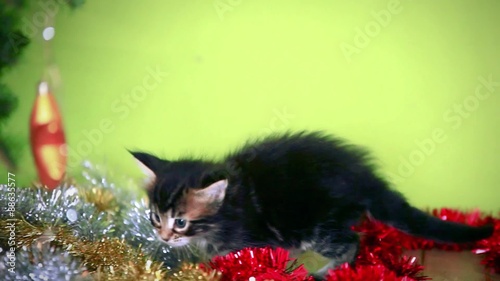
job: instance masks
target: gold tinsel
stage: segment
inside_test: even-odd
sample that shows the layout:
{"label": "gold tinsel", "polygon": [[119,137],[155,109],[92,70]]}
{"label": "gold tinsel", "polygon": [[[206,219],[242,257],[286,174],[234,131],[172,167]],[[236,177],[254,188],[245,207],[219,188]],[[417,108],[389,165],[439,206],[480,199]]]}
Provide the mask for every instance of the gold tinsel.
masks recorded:
{"label": "gold tinsel", "polygon": [[207,272],[201,269],[199,265],[190,263],[184,263],[178,271],[169,276],[167,280],[172,281],[217,281],[221,279],[221,273],[215,270],[210,270],[212,271]]}
{"label": "gold tinsel", "polygon": [[[164,280],[166,273],[162,267],[162,263],[156,262],[145,256],[141,249],[133,248],[124,241],[117,238],[108,238],[97,241],[87,241],[81,240],[74,236],[70,228],[65,226],[33,225],[20,218],[16,223],[16,240],[18,248],[25,246],[36,245],[47,243],[61,247],[74,256],[82,259],[85,266],[96,280],[121,280],[130,281],[134,280],[155,281]],[[6,220],[0,220],[0,237],[8,237],[9,233]]]}
{"label": "gold tinsel", "polygon": [[111,191],[101,188],[94,187],[89,189],[83,188],[79,188],[79,194],[86,202],[93,203],[98,211],[103,212],[115,212],[118,208],[115,196]]}
{"label": "gold tinsel", "polygon": [[[120,240],[115,237],[110,239],[104,239],[96,243],[88,243],[81,247],[81,252],[88,267],[95,270],[93,275],[96,280],[105,280],[116,281],[120,280],[131,281],[139,280],[150,281],[156,281],[163,280],[166,273],[162,267],[162,264],[154,261],[149,258],[145,257],[141,250],[130,247],[124,240]],[[74,251],[77,255],[79,254]]]}

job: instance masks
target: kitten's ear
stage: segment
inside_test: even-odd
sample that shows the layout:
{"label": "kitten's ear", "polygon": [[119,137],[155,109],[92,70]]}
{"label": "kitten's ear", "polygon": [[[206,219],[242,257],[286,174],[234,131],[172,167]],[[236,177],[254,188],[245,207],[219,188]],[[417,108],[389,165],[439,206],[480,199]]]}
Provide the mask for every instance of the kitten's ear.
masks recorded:
{"label": "kitten's ear", "polygon": [[152,189],[157,178],[156,174],[160,167],[163,161],[155,156],[142,152],[136,152],[128,151],[136,158],[139,167],[146,177],[145,182],[145,187],[149,192],[151,188]]}
{"label": "kitten's ear", "polygon": [[[197,201],[202,202],[208,206],[215,206],[219,207],[222,203],[225,197],[227,187],[228,187],[228,179],[223,179],[213,183],[206,187],[195,191],[195,195],[197,199]],[[216,211],[215,209],[211,211]]]}

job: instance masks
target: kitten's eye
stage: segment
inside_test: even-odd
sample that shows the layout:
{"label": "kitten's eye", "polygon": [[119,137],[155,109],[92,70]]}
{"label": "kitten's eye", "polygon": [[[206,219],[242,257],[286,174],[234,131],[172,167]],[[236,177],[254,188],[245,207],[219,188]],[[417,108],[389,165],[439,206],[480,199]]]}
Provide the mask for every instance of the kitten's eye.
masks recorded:
{"label": "kitten's eye", "polygon": [[180,228],[184,228],[186,225],[186,220],[184,219],[175,219],[175,223],[174,221],[176,227]]}
{"label": "kitten's eye", "polygon": [[151,212],[150,214],[151,222],[152,222],[154,226],[159,226],[161,224],[159,215],[155,212]]}

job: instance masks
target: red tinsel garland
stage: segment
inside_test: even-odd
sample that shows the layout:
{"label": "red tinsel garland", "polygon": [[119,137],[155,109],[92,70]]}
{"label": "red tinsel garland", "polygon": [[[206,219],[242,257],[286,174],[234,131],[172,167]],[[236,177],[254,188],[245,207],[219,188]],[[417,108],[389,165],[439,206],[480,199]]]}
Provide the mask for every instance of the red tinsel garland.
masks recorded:
{"label": "red tinsel garland", "polygon": [[348,264],[343,264],[340,268],[336,270],[331,272],[326,281],[382,281],[414,281],[416,280],[406,276],[400,277],[395,273],[391,271],[382,265],[364,266],[357,267],[352,269]]}
{"label": "red tinsel garland", "polygon": [[216,257],[209,262],[210,267],[217,270],[222,273],[221,281],[246,281],[250,280],[257,281],[264,281],[268,280],[281,281],[289,281],[315,280],[308,276],[308,272],[303,265],[293,266],[290,269],[287,265],[290,260],[288,251],[280,248],[275,249],[267,248],[248,248],[240,251],[234,252],[222,257]]}
{"label": "red tinsel garland", "polygon": [[500,219],[494,219],[495,229],[493,236],[488,239],[483,239],[485,240],[478,241],[474,247],[473,252],[476,254],[480,254],[484,256],[481,262],[487,268],[491,268],[496,274],[500,274]]}
{"label": "red tinsel garland", "polygon": [[[441,244],[430,240],[413,237],[380,222],[372,220],[366,220],[354,229],[363,234],[358,256],[354,268],[346,264],[335,270],[330,270],[326,280],[331,281],[419,281],[432,279],[422,275],[424,267],[416,262],[416,258],[403,256],[404,250],[419,249],[439,249],[453,251],[471,250],[476,254],[482,255],[482,265],[500,275],[500,219],[484,215],[477,210],[468,213],[444,208],[439,210],[433,210],[432,214],[441,219],[475,226],[479,226],[491,223],[495,225],[495,231],[492,237],[474,243],[456,244]],[[216,257],[209,262],[208,267],[217,270],[222,273],[222,281],[266,281],[270,280],[279,281],[291,280],[292,281],[313,280],[302,265],[288,267],[288,262],[291,260],[287,251],[283,249],[273,249],[268,248],[249,248],[229,254],[223,257]]]}

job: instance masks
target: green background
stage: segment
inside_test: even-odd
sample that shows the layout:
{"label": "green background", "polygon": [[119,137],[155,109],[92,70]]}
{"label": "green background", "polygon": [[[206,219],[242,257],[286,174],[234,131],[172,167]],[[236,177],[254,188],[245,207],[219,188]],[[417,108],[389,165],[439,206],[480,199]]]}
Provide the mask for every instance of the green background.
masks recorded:
{"label": "green background", "polygon": [[[62,77],[62,85],[56,88],[56,95],[63,114],[68,144],[72,151],[69,170],[71,175],[80,174],[78,160],[86,159],[102,164],[121,175],[134,177],[140,174],[125,149],[143,149],[171,159],[186,154],[218,157],[235,148],[249,137],[262,136],[275,131],[310,129],[325,130],[371,149],[377,158],[382,172],[418,207],[479,207],[484,210],[499,211],[500,153],[500,96],[500,32],[499,1],[350,1],[235,0],[199,1],[105,1],[90,0],[76,12],[61,7],[56,13],[56,36],[51,47]],[[29,184],[36,176],[28,144],[28,118],[35,96],[35,87],[45,68],[41,35],[42,26],[35,16],[55,10],[44,4],[54,1],[34,1],[21,26],[32,33],[32,41],[18,65],[5,76],[5,81],[21,97],[20,106],[8,124],[8,133],[22,137],[26,142],[17,174],[20,184]],[[152,83],[150,69],[168,73],[152,86],[143,82]],[[498,82],[488,89],[482,85],[478,77]],[[105,133],[100,128],[102,122],[107,122]]]}

